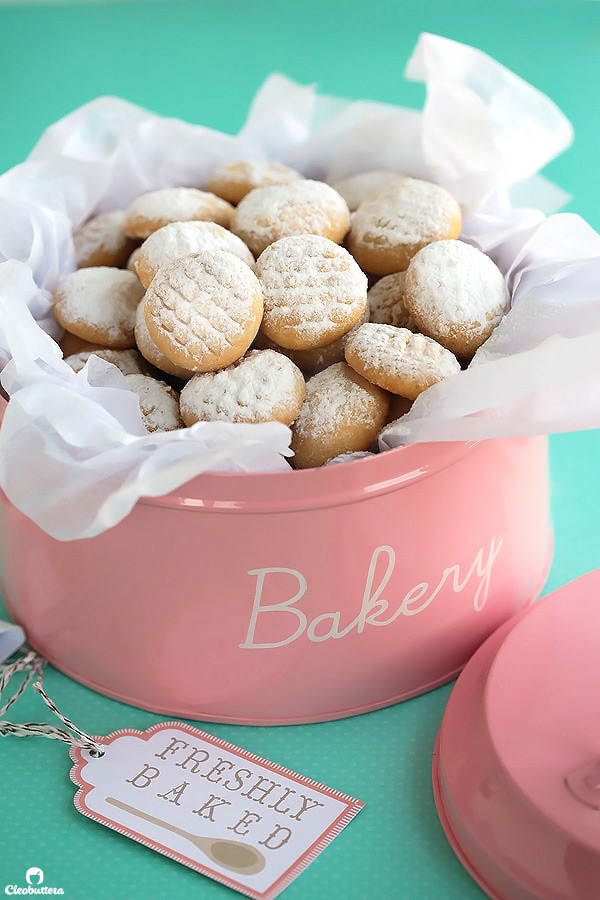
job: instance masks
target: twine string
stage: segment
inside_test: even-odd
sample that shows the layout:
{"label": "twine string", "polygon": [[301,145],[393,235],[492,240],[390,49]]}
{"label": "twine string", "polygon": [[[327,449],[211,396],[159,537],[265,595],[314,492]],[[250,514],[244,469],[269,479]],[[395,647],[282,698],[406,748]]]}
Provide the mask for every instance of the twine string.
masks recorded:
{"label": "twine string", "polygon": [[16,723],[0,720],[0,737],[9,735],[23,737],[35,735],[60,740],[70,745],[89,750],[92,756],[101,756],[105,753],[103,746],[91,736],[79,728],[66,716],[58,708],[43,688],[43,672],[46,660],[31,649],[15,660],[2,666],[0,670],[0,703],[2,703],[4,692],[12,679],[20,672],[25,672],[26,676],[13,693],[0,707],[0,716],[4,715],[23,693],[35,677],[33,688],[42,698],[47,707],[63,723],[65,729],[46,723]]}

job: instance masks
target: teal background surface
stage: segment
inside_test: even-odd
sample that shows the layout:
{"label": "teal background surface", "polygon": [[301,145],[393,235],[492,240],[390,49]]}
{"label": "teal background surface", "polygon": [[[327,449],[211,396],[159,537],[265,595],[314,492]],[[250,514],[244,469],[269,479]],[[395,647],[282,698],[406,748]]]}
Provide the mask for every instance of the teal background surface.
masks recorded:
{"label": "teal background surface", "polygon": [[[102,94],[117,95],[161,113],[234,133],[242,125],[250,100],[266,76],[276,70],[335,95],[421,107],[424,88],[403,80],[403,68],[421,31],[430,31],[480,47],[550,96],[572,120],[576,136],[574,145],[544,171],[573,197],[568,207],[600,230],[600,196],[597,186],[600,157],[600,4],[583,0],[464,0],[460,4],[429,0],[409,4],[390,0],[275,3],[267,0],[208,2],[179,1],[0,7],[0,172],[23,160],[45,127],[80,104]],[[290,900],[327,897],[361,900],[368,895],[392,900],[481,900],[483,894],[457,862],[438,823],[430,787],[431,753],[450,685],[395,707],[335,723],[260,729],[201,723],[203,729],[366,802],[362,812],[283,894]],[[7,738],[0,741],[0,893],[6,884],[25,885],[24,872],[33,865],[44,869],[47,884],[63,887],[66,900],[121,900],[187,898],[211,900],[233,896],[229,890],[80,816],[73,807],[69,757],[64,744],[40,739]],[[551,438],[551,489],[556,552],[545,593],[600,564],[600,434],[596,431]],[[161,718],[101,697],[49,668],[45,686],[60,708],[83,728],[98,735],[126,727],[145,729]],[[13,709],[21,721],[42,721],[48,717],[40,698],[30,693]]]}

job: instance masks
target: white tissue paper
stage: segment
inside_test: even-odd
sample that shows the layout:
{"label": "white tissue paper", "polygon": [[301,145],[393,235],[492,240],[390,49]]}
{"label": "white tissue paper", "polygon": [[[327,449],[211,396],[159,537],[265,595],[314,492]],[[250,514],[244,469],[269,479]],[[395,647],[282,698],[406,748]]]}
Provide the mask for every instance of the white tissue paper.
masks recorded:
{"label": "white tissue paper", "polygon": [[288,470],[290,431],[282,424],[248,425],[203,423],[175,432],[148,435],[142,426],[137,402],[117,368],[94,357],[78,375],[68,367],[54,338],[61,336],[50,311],[50,296],[58,281],[74,268],[72,228],[98,212],[124,207],[141,192],[176,185],[203,187],[217,164],[241,158],[279,159],[310,177],[332,181],[369,169],[382,168],[438,182],[454,195],[463,209],[463,239],[489,253],[507,276],[513,307],[466,370],[422,393],[408,414],[385,430],[380,440],[382,450],[415,441],[467,440],[546,433],[600,426],[600,248],[600,237],[576,215],[547,215],[565,203],[565,194],[539,176],[539,170],[572,142],[572,126],[548,98],[480,51],[432,34],[422,34],[407,68],[407,78],[425,81],[428,94],[423,112],[323,96],[278,74],[268,78],[252,104],[247,122],[236,137],[153,114],[116,98],[100,98],[73,112],[46,131],[26,162],[0,177],[0,365],[8,361],[0,380],[9,400],[0,434],[0,485],[13,503],[53,537],[63,540],[94,536],[122,519],[140,496],[164,494],[203,472],[260,472]]}

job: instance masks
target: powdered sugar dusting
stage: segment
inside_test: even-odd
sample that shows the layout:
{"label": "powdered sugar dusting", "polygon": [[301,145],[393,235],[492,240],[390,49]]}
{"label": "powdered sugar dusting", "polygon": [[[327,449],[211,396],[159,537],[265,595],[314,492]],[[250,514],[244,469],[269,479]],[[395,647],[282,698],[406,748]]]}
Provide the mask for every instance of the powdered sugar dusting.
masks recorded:
{"label": "powdered sugar dusting", "polygon": [[95,217],[73,230],[73,237],[77,266],[93,265],[94,257],[100,253],[116,259],[115,266],[120,264],[122,254],[125,260],[131,251],[131,241],[124,232],[125,214],[124,210],[116,210]]}
{"label": "powdered sugar dusting", "polygon": [[247,195],[235,210],[231,225],[232,230],[244,240],[255,255],[259,255],[268,245],[285,236],[304,234],[316,234],[325,236],[336,242],[342,241],[349,227],[350,215],[346,202],[333,188],[322,182],[307,180],[298,180],[287,184],[258,188]]}
{"label": "powdered sugar dusting", "polygon": [[180,401],[181,411],[186,424],[192,424],[196,421],[220,421],[254,423],[273,421],[280,421],[287,425],[291,424],[299,412],[305,393],[304,379],[298,367],[284,355],[268,349],[251,351],[239,361],[226,368],[216,372],[197,375],[183,388]]}
{"label": "powdered sugar dusting", "polygon": [[91,329],[94,333],[94,339],[109,346],[133,339],[136,309],[144,294],[144,289],[136,275],[129,271],[106,267],[91,267],[77,270],[64,278],[59,284],[54,295],[54,312],[64,328],[89,340]]}
{"label": "powdered sugar dusting", "polygon": [[404,295],[406,272],[398,272],[383,277],[376,282],[368,292],[368,299],[370,314],[370,321],[379,324],[388,324],[409,329],[413,331],[417,330],[414,321],[406,309]]}
{"label": "powdered sugar dusting", "polygon": [[191,372],[183,367],[174,363],[163,354],[156,345],[150,336],[146,323],[144,309],[145,300],[143,298],[136,311],[135,328],[135,340],[141,355],[150,363],[164,372],[173,376],[180,378],[187,378],[191,377]]}
{"label": "powdered sugar dusting", "polygon": [[327,460],[346,452],[367,450],[384,424],[389,406],[388,395],[352,370],[346,363],[340,362],[331,366],[309,379],[306,386],[306,398],[293,428],[292,449],[296,452],[295,464],[303,467],[323,464]]}
{"label": "powdered sugar dusting", "polygon": [[65,357],[65,362],[76,372],[82,371],[90,356],[94,355],[116,366],[124,375],[137,374],[148,374],[149,368],[141,354],[134,349],[114,350],[108,348],[98,349],[92,350],[87,350]]}
{"label": "powdered sugar dusting", "polygon": [[504,277],[493,261],[484,253],[460,240],[449,240],[435,243],[424,248],[413,258],[408,269],[405,287],[405,303],[420,329],[456,352],[472,353],[488,336],[508,310],[510,299]]}
{"label": "powdered sugar dusting", "polygon": [[447,236],[447,229],[460,211],[454,198],[442,187],[433,183],[409,178],[399,178],[387,184],[374,199],[363,204],[354,215],[352,232],[370,244],[412,244],[438,240]]}
{"label": "powdered sugar dusting", "polygon": [[176,430],[184,425],[180,415],[179,408],[178,395],[173,389],[163,382],[146,375],[134,374],[126,376],[128,388],[136,394],[139,401],[143,424],[148,432],[163,432]]}
{"label": "powdered sugar dusting", "polygon": [[237,203],[252,190],[259,187],[288,183],[302,177],[298,172],[276,161],[252,160],[244,160],[225,164],[213,172],[209,180],[208,189],[232,203]]}
{"label": "powdered sugar dusting", "polygon": [[146,239],[140,250],[137,262],[137,271],[146,288],[160,267],[169,264],[177,259],[204,250],[213,251],[224,251],[232,253],[252,267],[254,259],[248,248],[240,238],[216,223],[204,221],[188,221],[171,223],[157,230]]}
{"label": "powdered sugar dusting", "polygon": [[237,257],[227,252],[202,252],[181,258],[159,270],[145,296],[145,317],[151,339],[174,362],[195,371],[211,371],[225,366],[242,356],[252,341],[259,327],[263,309],[262,294],[258,280],[250,268]]}
{"label": "powdered sugar dusting", "polygon": [[384,324],[367,323],[359,328],[348,340],[345,352],[348,363],[363,376],[381,387],[412,399],[429,386],[460,371],[460,366],[454,355],[435,341],[421,334],[415,334],[406,329]]}
{"label": "powdered sugar dusting", "polygon": [[356,262],[346,250],[324,237],[309,234],[283,238],[270,245],[261,255],[256,264],[256,272],[262,286],[265,308],[262,329],[265,334],[282,346],[298,349],[314,348],[328,344],[349,331],[363,314],[367,304],[367,279]]}
{"label": "powdered sugar dusting", "polygon": [[163,226],[172,222],[192,220],[209,220],[225,226],[229,224],[234,209],[231,205],[214,194],[193,188],[169,188],[150,192],[141,195],[132,202],[126,211],[125,222],[126,233],[135,237],[147,237],[154,231]]}

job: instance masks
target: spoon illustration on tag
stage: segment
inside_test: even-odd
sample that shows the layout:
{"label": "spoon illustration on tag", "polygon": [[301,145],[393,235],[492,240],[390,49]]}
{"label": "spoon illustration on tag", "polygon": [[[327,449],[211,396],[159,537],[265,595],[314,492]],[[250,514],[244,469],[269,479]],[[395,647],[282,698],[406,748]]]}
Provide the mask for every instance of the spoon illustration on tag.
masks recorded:
{"label": "spoon illustration on tag", "polygon": [[198,836],[111,797],[105,797],[106,802],[122,810],[179,835],[185,838],[191,842],[216,864],[228,870],[247,875],[256,874],[265,867],[265,859],[262,852],[248,843],[221,838],[214,838]]}

